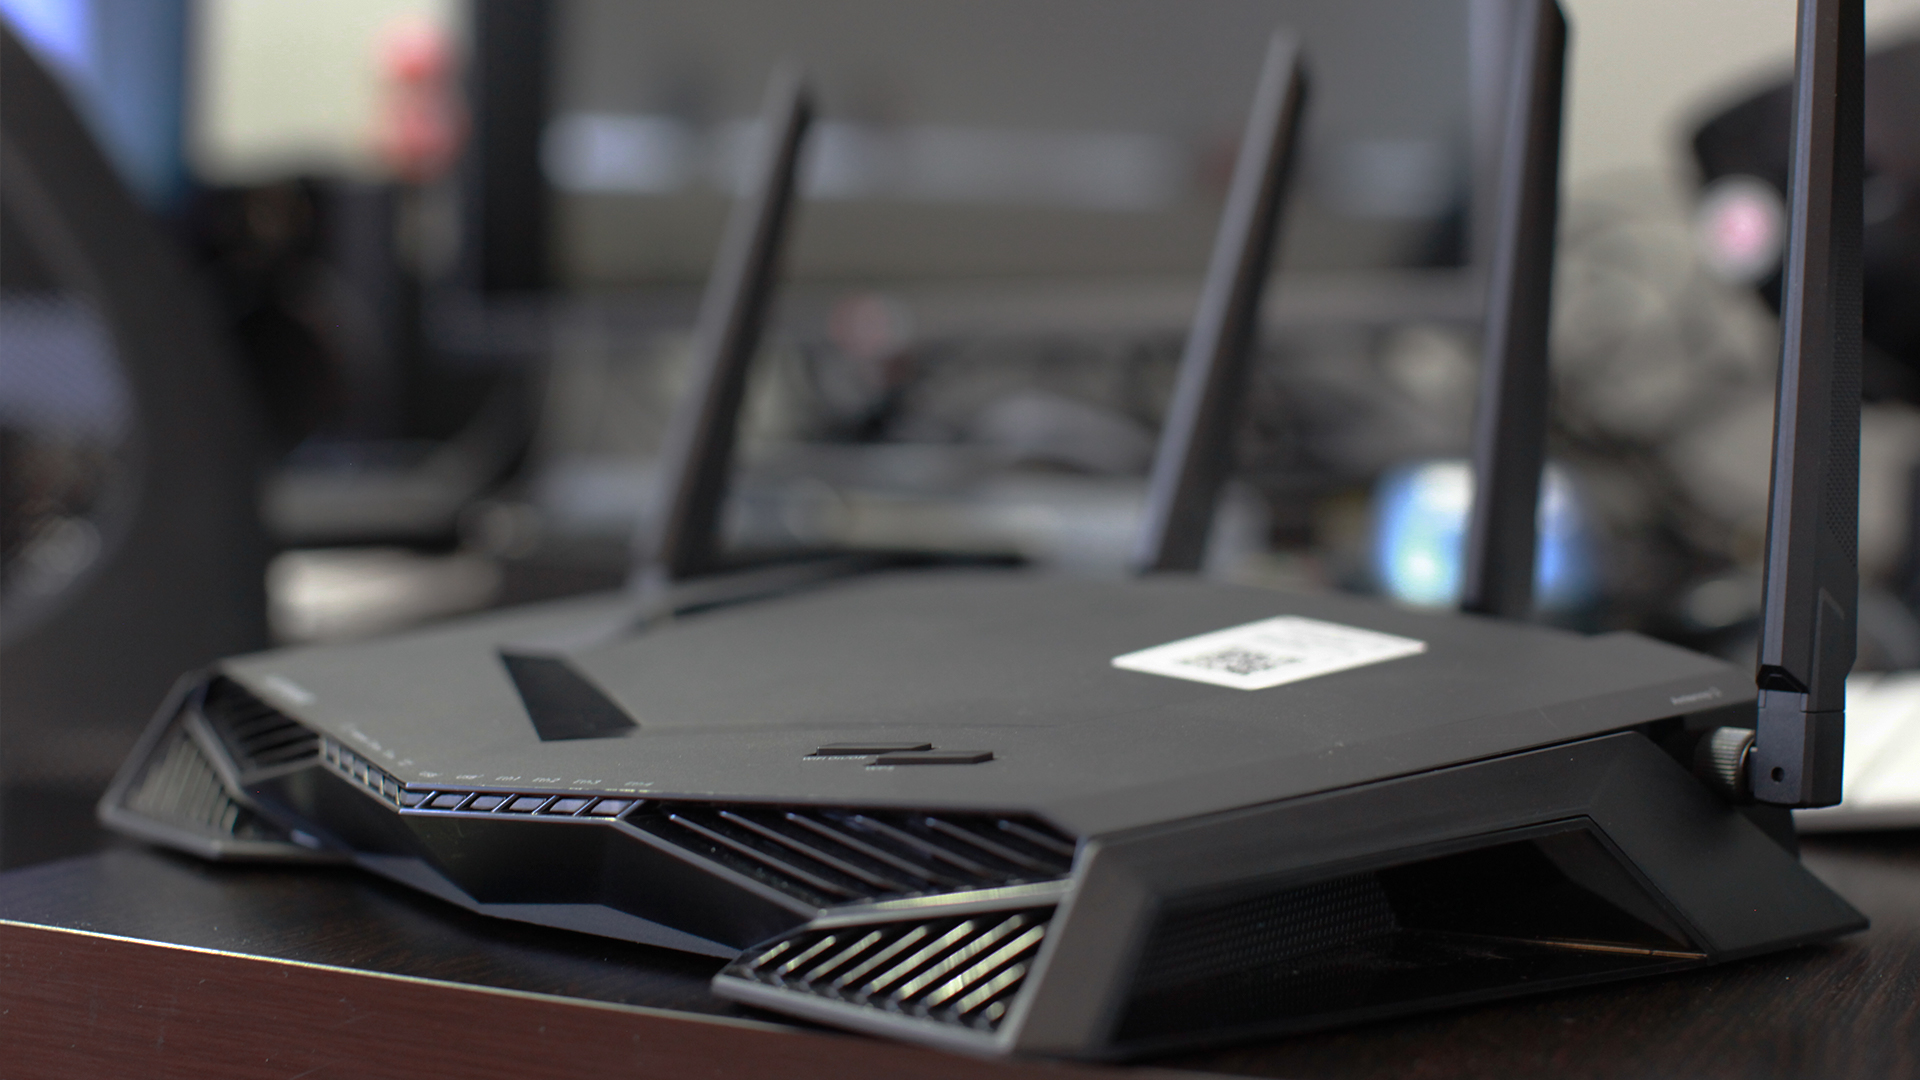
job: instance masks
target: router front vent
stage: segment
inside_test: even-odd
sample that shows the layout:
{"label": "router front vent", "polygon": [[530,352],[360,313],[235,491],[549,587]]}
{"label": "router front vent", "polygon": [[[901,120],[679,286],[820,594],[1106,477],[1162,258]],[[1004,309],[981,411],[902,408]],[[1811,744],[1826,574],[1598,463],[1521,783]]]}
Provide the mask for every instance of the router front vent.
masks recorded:
{"label": "router front vent", "polygon": [[326,737],[321,742],[321,759],[330,769],[388,803],[397,806],[402,805],[402,785],[400,781],[336,740]]}
{"label": "router front vent", "polygon": [[[405,811],[433,816],[455,815],[467,817],[479,816],[493,818],[576,818],[603,822],[614,820],[638,803],[635,798],[609,798],[590,793],[582,794],[539,792],[513,792],[410,788],[399,793],[398,802]],[[368,765],[369,774],[379,771]]]}
{"label": "router front vent", "polygon": [[162,744],[149,759],[149,764],[123,802],[128,809],[151,820],[213,840],[285,840],[286,834],[229,796],[216,771],[191,736],[176,722],[164,736]]}
{"label": "router front vent", "polygon": [[1038,908],[927,921],[858,925],[826,930],[801,930],[754,949],[728,967],[721,975],[786,991],[987,1032],[996,1030],[1017,997],[1046,933],[1054,909]]}
{"label": "router front vent", "polygon": [[945,893],[1061,879],[1071,871],[1075,840],[1034,819],[971,814],[935,814],[911,811],[674,802],[653,802],[626,818],[627,823],[816,905]]}
{"label": "router front vent", "polygon": [[261,701],[239,684],[227,678],[215,678],[205,690],[201,711],[226,745],[233,760],[245,773],[308,763],[319,751],[319,737],[301,724]]}

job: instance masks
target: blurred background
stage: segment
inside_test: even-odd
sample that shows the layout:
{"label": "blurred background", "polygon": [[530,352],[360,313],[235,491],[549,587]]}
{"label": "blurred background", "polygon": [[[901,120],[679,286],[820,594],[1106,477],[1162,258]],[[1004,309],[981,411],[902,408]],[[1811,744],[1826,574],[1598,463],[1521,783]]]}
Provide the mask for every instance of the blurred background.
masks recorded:
{"label": "blurred background", "polygon": [[[1057,573],[1126,573],[1149,463],[1266,37],[1280,25],[1303,37],[1314,81],[1308,125],[1209,573],[1258,585],[1365,592],[1439,608],[1455,599],[1478,354],[1505,0],[0,0],[7,35],[0,201],[0,867],[93,846],[91,804],[176,675],[228,652],[367,636],[476,610],[619,586],[655,499],[655,451],[678,389],[699,289],[754,136],[753,115],[773,64],[798,58],[816,78],[822,103],[775,324],[754,375],[726,533],[737,546],[924,548],[1014,557]],[[1555,417],[1543,505],[1538,618],[1583,630],[1632,629],[1743,661],[1751,655],[1767,492],[1794,0],[1562,0],[1573,26],[1554,324]],[[1861,670],[1920,668],[1920,0],[1868,0],[1866,411],[1863,429]]]}

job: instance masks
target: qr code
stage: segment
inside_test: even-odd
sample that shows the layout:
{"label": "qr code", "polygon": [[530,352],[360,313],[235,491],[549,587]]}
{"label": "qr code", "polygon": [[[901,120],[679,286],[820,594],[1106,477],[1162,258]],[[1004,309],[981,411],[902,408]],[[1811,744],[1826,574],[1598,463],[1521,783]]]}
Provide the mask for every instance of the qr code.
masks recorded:
{"label": "qr code", "polygon": [[1181,660],[1181,664],[1216,671],[1223,671],[1234,675],[1245,676],[1267,671],[1296,662],[1294,658],[1234,646]]}

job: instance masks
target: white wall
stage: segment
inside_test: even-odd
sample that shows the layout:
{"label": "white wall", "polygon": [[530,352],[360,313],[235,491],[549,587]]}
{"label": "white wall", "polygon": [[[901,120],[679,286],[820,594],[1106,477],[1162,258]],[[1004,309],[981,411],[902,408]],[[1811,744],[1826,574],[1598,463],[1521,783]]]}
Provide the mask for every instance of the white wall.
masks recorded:
{"label": "white wall", "polygon": [[[290,164],[362,172],[374,169],[370,145],[377,100],[376,42],[382,29],[401,17],[424,16],[447,24],[457,17],[460,0],[199,0],[196,115],[190,136],[195,164],[209,176],[230,179],[270,174]],[[1572,81],[1569,100],[1566,173],[1571,183],[1625,169],[1673,170],[1684,166],[1682,140],[1688,127],[1747,86],[1784,75],[1791,66],[1796,0],[1561,0],[1573,24]],[[1920,33],[1920,0],[1866,0],[1869,39],[1902,32]]]}
{"label": "white wall", "polygon": [[[1788,75],[1792,65],[1796,17],[1796,0],[1561,0],[1573,27],[1565,170],[1570,184],[1626,169],[1671,171],[1687,167],[1684,142],[1691,127],[1719,106],[1737,100],[1743,90]],[[1920,0],[1865,0],[1869,42],[1904,33],[1920,33]]]}
{"label": "white wall", "polygon": [[368,175],[377,171],[373,142],[379,97],[378,46],[382,32],[398,20],[423,17],[448,26],[458,15],[460,0],[198,0],[193,31],[194,101],[188,135],[190,157],[197,170],[211,179],[234,181],[285,174],[290,168]]}

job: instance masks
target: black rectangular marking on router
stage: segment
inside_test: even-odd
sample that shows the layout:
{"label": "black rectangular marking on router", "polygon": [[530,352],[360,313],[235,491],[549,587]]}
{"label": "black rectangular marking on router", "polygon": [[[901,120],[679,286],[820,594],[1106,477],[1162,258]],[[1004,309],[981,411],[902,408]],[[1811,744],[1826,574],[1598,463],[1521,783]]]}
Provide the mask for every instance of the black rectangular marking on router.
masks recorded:
{"label": "black rectangular marking on router", "polygon": [[532,656],[501,651],[499,655],[518,692],[532,724],[542,742],[622,736],[639,726],[619,707],[581,675],[564,658]]}
{"label": "black rectangular marking on router", "polygon": [[859,757],[880,754],[930,751],[935,748],[931,742],[906,742],[860,741],[825,744],[816,748],[808,757]]}
{"label": "black rectangular marking on router", "polygon": [[920,765],[964,765],[981,763],[995,759],[993,751],[948,750],[938,751],[909,752],[880,754],[871,764],[877,766]]}

